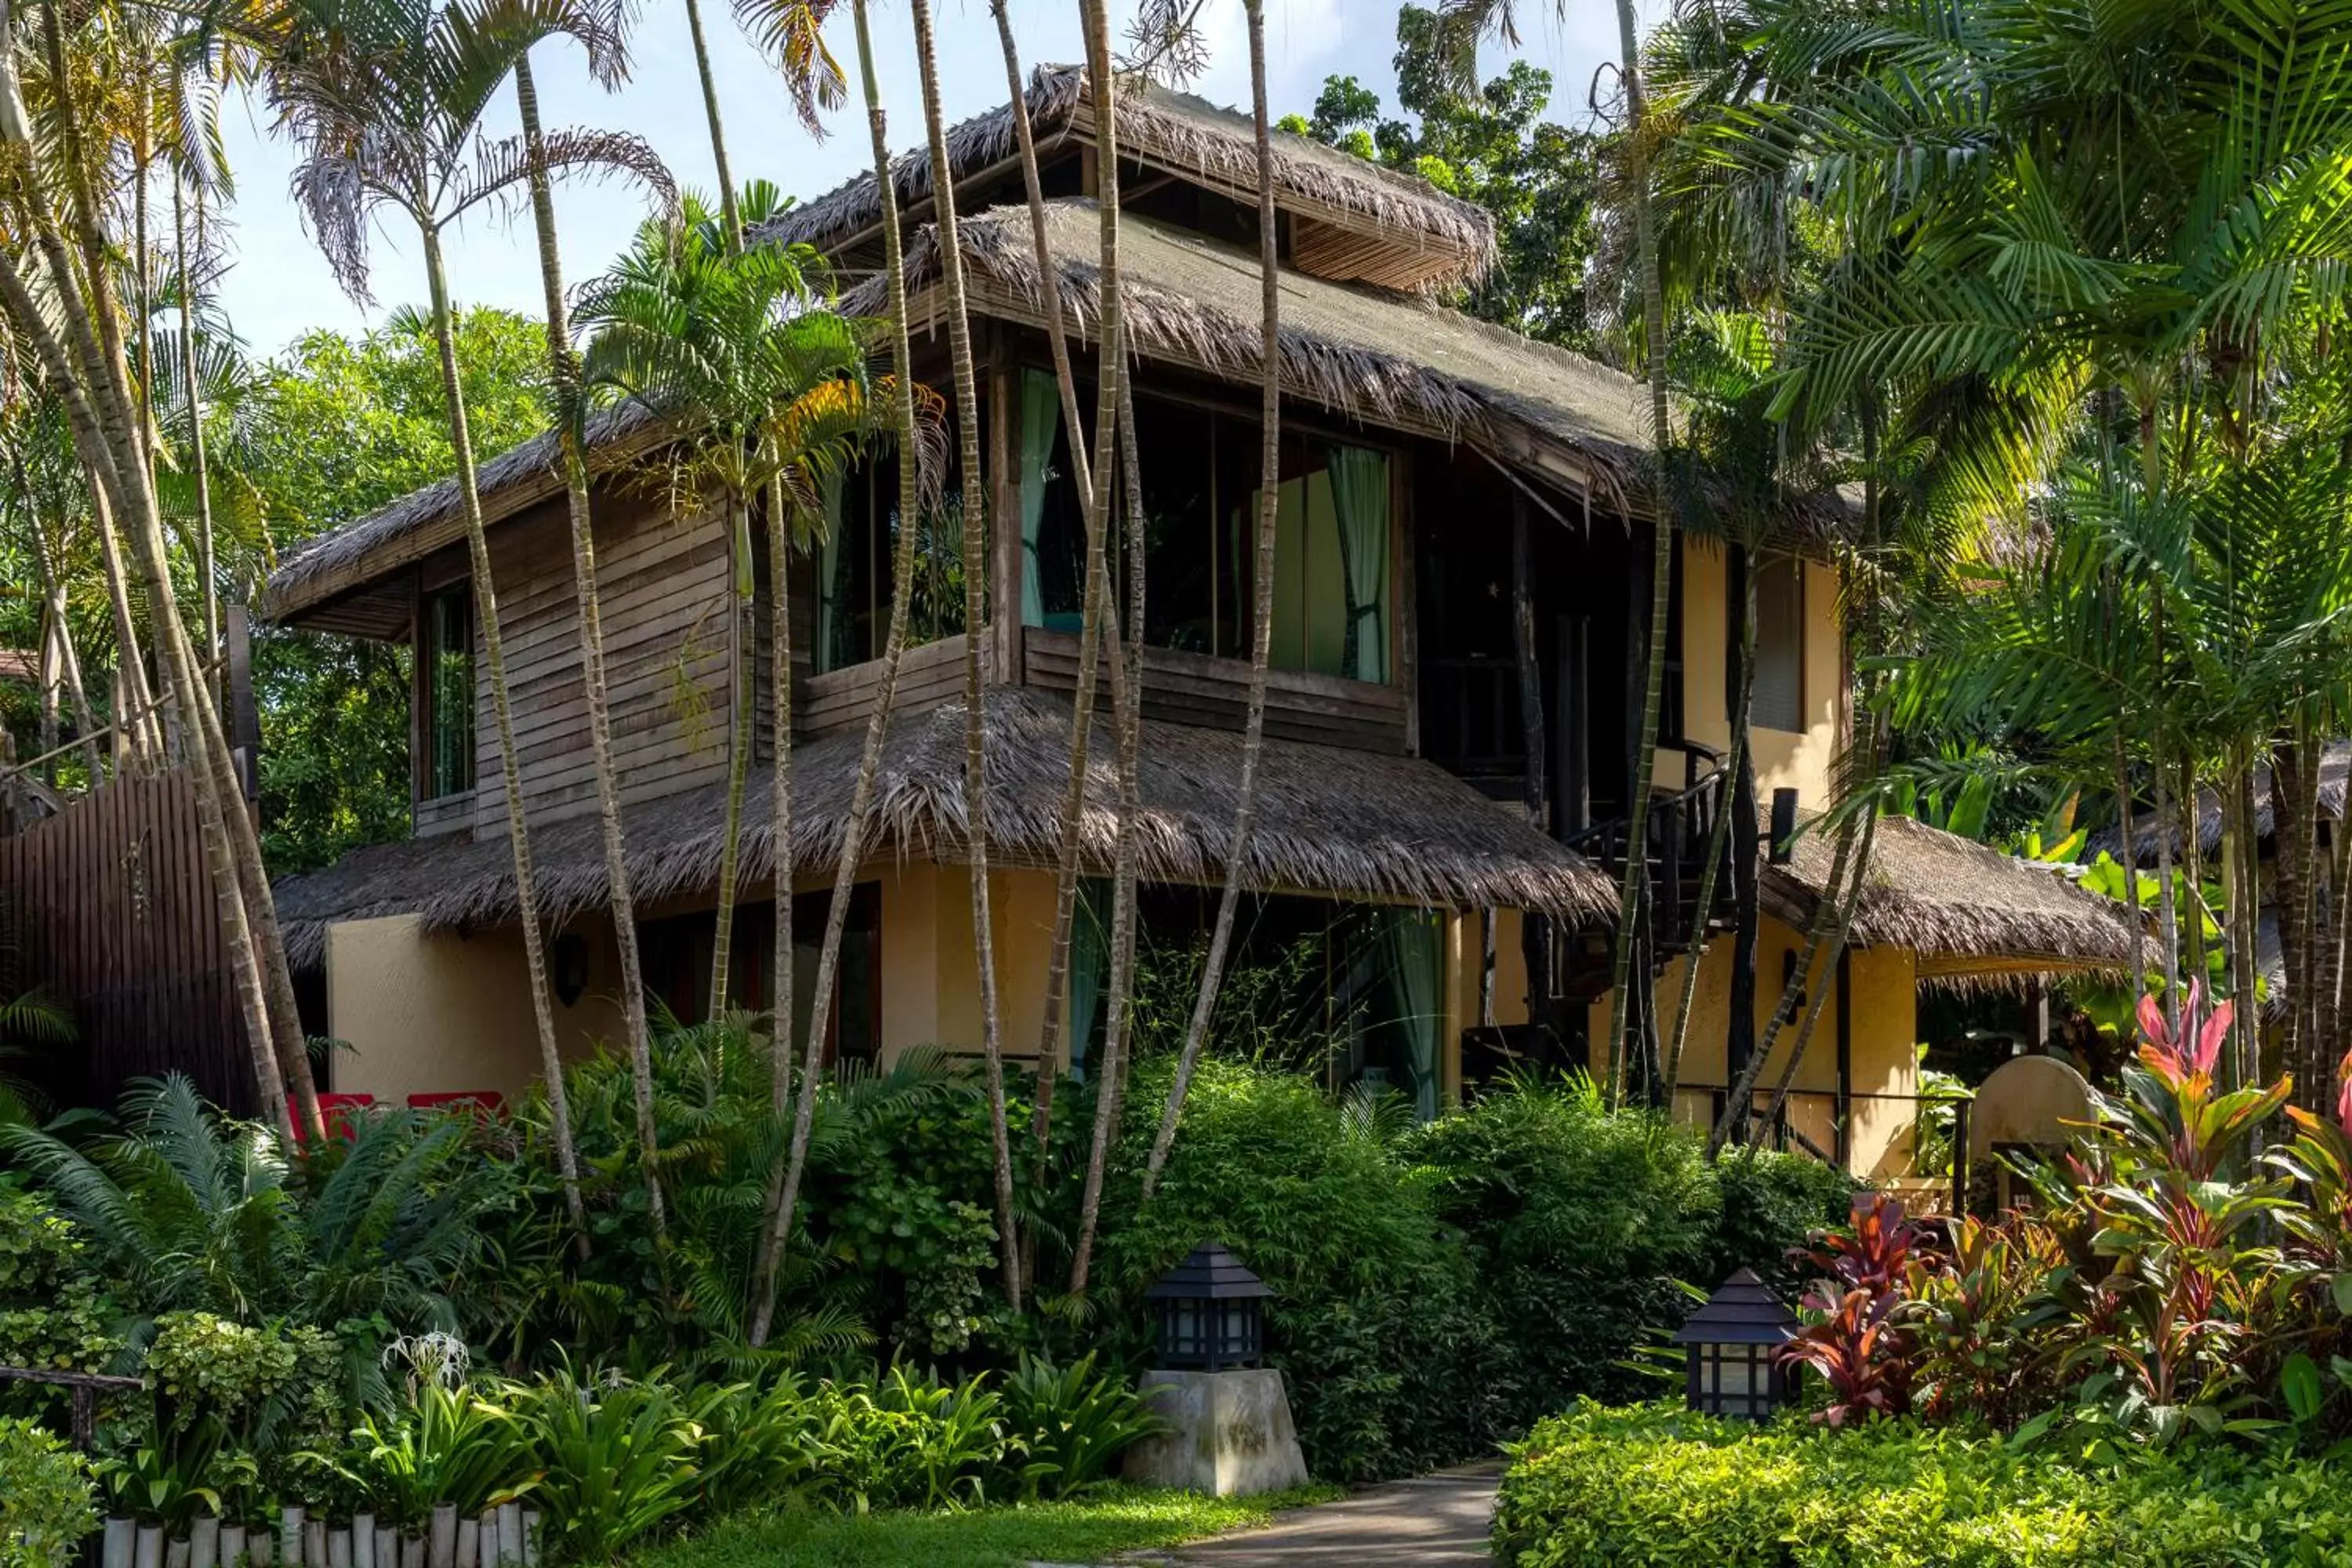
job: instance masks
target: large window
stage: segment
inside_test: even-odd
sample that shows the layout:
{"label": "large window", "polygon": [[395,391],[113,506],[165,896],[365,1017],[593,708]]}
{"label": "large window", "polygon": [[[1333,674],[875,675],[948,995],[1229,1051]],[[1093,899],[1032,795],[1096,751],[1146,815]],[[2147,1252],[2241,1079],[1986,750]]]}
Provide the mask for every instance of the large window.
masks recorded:
{"label": "large window", "polygon": [[[1257,421],[1180,402],[1139,396],[1137,416],[1148,581],[1146,637],[1151,645],[1231,658],[1248,658],[1262,457]],[[1384,683],[1390,679],[1392,607],[1391,461],[1385,451],[1288,432],[1281,440],[1271,654],[1273,667]],[[1024,623],[1052,631],[1076,633],[1082,617],[1086,542],[1068,439],[1053,377],[1033,369],[1024,376],[1020,450]]]}
{"label": "large window", "polygon": [[1790,555],[1759,556],[1757,568],[1756,661],[1750,718],[1754,727],[1800,732],[1807,728],[1804,714],[1804,576],[1802,562]]}
{"label": "large window", "polygon": [[421,605],[417,689],[425,707],[420,731],[425,752],[420,773],[424,799],[434,800],[462,794],[474,788],[475,689],[473,658],[473,616],[470,586],[463,583],[424,595]]}
{"label": "large window", "polygon": [[[820,672],[845,668],[880,657],[893,605],[893,554],[898,524],[899,469],[895,450],[872,451],[827,488],[825,531],[815,550],[818,604],[814,667]],[[938,497],[925,505],[919,521],[907,644],[916,647],[964,630],[964,576],[961,461],[952,445]]]}

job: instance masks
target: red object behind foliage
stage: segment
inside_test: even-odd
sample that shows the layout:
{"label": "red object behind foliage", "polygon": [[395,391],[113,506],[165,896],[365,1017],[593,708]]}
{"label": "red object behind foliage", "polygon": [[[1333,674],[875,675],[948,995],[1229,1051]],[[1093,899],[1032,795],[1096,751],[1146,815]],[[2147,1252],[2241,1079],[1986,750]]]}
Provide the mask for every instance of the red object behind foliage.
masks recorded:
{"label": "red object behind foliage", "polygon": [[[371,1109],[375,1103],[374,1096],[362,1093],[321,1093],[318,1097],[323,1121],[330,1135],[349,1139],[352,1134],[350,1117],[352,1112]],[[309,1135],[294,1099],[289,1095],[289,1112],[298,1142],[307,1142]]]}

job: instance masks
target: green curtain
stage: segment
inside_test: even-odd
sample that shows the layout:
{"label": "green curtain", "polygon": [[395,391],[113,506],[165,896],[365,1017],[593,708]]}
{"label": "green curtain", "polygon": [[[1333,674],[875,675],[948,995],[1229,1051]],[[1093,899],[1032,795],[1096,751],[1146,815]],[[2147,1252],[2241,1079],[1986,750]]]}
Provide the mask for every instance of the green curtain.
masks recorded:
{"label": "green curtain", "polygon": [[1397,1005],[1399,1024],[1409,1040],[1412,1095],[1418,1118],[1425,1121],[1437,1116],[1440,1082],[1440,1036],[1443,1029],[1441,948],[1437,918],[1424,911],[1393,909],[1383,911],[1383,939]]}
{"label": "green curtain", "polygon": [[1069,977],[1068,1036],[1071,1076],[1083,1081],[1090,1039],[1107,976],[1108,952],[1105,933],[1109,900],[1108,887],[1097,880],[1082,881],[1073,918]]}
{"label": "green curtain", "polygon": [[817,550],[817,621],[814,666],[819,673],[844,667],[849,661],[842,643],[848,622],[841,600],[845,587],[841,581],[845,563],[843,547],[845,478],[840,473],[826,476],[823,496],[824,530]]}
{"label": "green curtain", "polygon": [[1023,378],[1019,496],[1023,547],[1022,619],[1024,626],[1042,626],[1045,622],[1038,555],[1052,454],[1061,418],[1058,382],[1054,375],[1029,368]]}
{"label": "green curtain", "polygon": [[1345,579],[1346,623],[1342,673],[1360,680],[1384,683],[1388,677],[1388,592],[1390,542],[1389,459],[1384,452],[1336,444],[1328,448],[1327,458]]}

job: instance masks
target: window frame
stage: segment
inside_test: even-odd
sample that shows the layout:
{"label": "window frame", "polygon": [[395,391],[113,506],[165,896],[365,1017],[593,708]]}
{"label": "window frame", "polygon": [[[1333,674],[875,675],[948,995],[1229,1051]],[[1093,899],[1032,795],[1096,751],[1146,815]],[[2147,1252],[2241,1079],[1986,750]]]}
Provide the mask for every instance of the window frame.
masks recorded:
{"label": "window frame", "polygon": [[[476,738],[479,702],[477,617],[470,575],[430,585],[419,577],[412,647],[412,702],[415,717],[413,736],[415,800],[420,804],[445,803],[470,795],[478,784],[478,749]],[[454,605],[462,624],[467,671],[467,693],[462,782],[446,789],[438,787],[442,762],[436,744],[439,730],[439,688],[435,669],[442,646],[436,635],[435,611],[443,605]]]}
{"label": "window frame", "polygon": [[[1748,720],[1750,730],[1768,730],[1779,734],[1806,734],[1809,643],[1806,611],[1809,591],[1807,561],[1798,553],[1758,552],[1750,568],[1758,574],[1757,682],[1750,694]],[[1770,722],[1764,719],[1759,700],[1765,658],[1766,592],[1770,580],[1767,574],[1785,567],[1789,575],[1789,601],[1791,667],[1793,682],[1793,727]]]}

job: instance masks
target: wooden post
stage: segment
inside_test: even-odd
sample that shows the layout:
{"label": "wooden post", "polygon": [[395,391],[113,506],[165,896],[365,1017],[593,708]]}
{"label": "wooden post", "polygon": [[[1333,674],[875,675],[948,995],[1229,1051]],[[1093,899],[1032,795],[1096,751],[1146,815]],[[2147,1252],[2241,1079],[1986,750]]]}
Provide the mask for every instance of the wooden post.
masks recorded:
{"label": "wooden post", "polygon": [[326,1539],[327,1568],[352,1568],[352,1531],[351,1527],[344,1526],[328,1530]]}
{"label": "wooden post", "polygon": [[1836,1088],[1834,1153],[1839,1168],[1852,1173],[1853,1142],[1852,1133],[1853,1098],[1852,1024],[1852,947],[1841,946],[1835,974],[1834,1018]]}
{"label": "wooden post", "polygon": [[397,1531],[393,1526],[379,1522],[374,1525],[372,1555],[374,1568],[399,1568],[400,1544]]}
{"label": "wooden post", "polygon": [[164,1568],[190,1568],[192,1554],[192,1545],[189,1537],[182,1536],[167,1539],[164,1555]]}
{"label": "wooden post", "polygon": [[479,1568],[498,1568],[502,1560],[500,1552],[497,1507],[484,1509],[478,1521],[478,1552]]}
{"label": "wooden post", "polygon": [[164,1568],[164,1533],[162,1525],[140,1524],[136,1532],[133,1560],[135,1568]]}
{"label": "wooden post", "polygon": [[352,1568],[375,1568],[376,1520],[372,1512],[354,1513],[352,1522]]}
{"label": "wooden post", "polygon": [[248,1527],[247,1547],[248,1560],[253,1568],[272,1568],[275,1562],[275,1536],[265,1521],[262,1524]]}
{"label": "wooden post", "polygon": [[[303,1541],[304,1510],[298,1506],[288,1506],[281,1510],[278,1548],[279,1562],[287,1568],[300,1568],[304,1562],[302,1553]],[[323,1565],[310,1565],[310,1568],[323,1568]]]}
{"label": "wooden post", "polygon": [[[1551,832],[1546,776],[1546,731],[1541,675],[1534,617],[1530,529],[1528,503],[1524,493],[1515,489],[1512,496],[1511,599],[1523,749],[1522,804],[1529,821],[1539,832]],[[1538,1035],[1557,1040],[1549,920],[1531,911],[1522,917],[1522,937],[1528,986],[1528,1007],[1529,1022]]]}
{"label": "wooden post", "polygon": [[218,1547],[221,1568],[247,1568],[247,1531],[243,1524],[224,1524],[220,1531]]}
{"label": "wooden post", "polygon": [[324,1519],[306,1519],[303,1526],[302,1545],[304,1568],[333,1568],[328,1559],[326,1524]]}
{"label": "wooden post", "polygon": [[208,1514],[200,1514],[191,1522],[190,1542],[192,1568],[219,1568],[221,1527],[219,1519]]}
{"label": "wooden post", "polygon": [[426,1544],[423,1537],[411,1533],[400,1536],[399,1553],[400,1568],[426,1568]]}
{"label": "wooden post", "polygon": [[524,1550],[522,1510],[520,1503],[509,1501],[498,1508],[498,1523],[499,1559],[502,1563],[516,1564],[522,1563]]}
{"label": "wooden post", "polygon": [[435,1506],[430,1514],[427,1568],[455,1568],[457,1526],[457,1510],[454,1505],[443,1504]]}
{"label": "wooden post", "polygon": [[523,1568],[539,1568],[540,1555],[540,1531],[542,1516],[540,1510],[519,1506],[520,1511],[520,1561]]}
{"label": "wooden post", "polygon": [[469,1516],[458,1521],[456,1545],[456,1568],[479,1568],[480,1530],[478,1517]]}
{"label": "wooden post", "polygon": [[110,1517],[104,1522],[100,1568],[132,1568],[138,1528],[135,1520],[125,1517]]}

